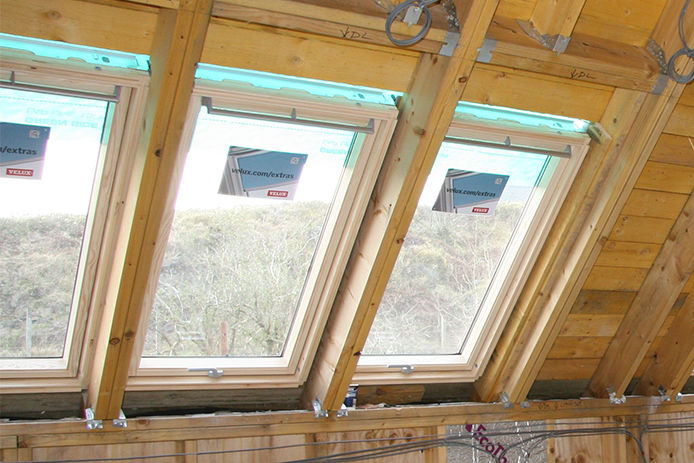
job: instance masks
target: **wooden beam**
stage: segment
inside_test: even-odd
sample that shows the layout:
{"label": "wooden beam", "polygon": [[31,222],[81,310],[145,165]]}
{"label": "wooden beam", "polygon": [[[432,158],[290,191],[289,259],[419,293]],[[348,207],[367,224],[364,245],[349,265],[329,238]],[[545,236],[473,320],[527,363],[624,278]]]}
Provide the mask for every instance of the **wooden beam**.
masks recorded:
{"label": "wooden beam", "polygon": [[[629,310],[625,316],[591,380],[589,391],[594,397],[607,397],[607,387],[612,387],[619,397],[623,394],[678,297],[694,270],[694,194],[692,194],[674,225],[669,237],[655,261]],[[688,365],[660,365],[652,370],[647,381],[657,381],[661,376],[654,377],[650,375],[655,374],[677,374],[676,368],[687,368],[691,373],[691,361],[688,357],[694,354],[691,349],[680,351],[679,342],[684,341],[678,331],[684,330],[686,338],[692,338],[691,313],[683,308],[679,310],[676,316],[680,326],[672,325],[670,329],[676,337],[670,340],[666,335],[666,348],[670,355],[678,357],[681,362],[689,361]],[[641,391],[652,389],[644,383],[641,387]]]}
{"label": "wooden beam", "polygon": [[577,22],[586,0],[538,0],[535,5],[530,21],[535,28],[540,34],[547,35],[560,35],[564,37],[570,37]]}
{"label": "wooden beam", "polygon": [[96,351],[87,398],[87,406],[94,409],[97,419],[117,418],[120,410],[136,335],[143,328],[140,323],[147,286],[153,283],[152,271],[155,246],[161,240],[165,241],[168,231],[164,226],[166,205],[172,203],[177,186],[174,176],[181,167],[183,161],[179,151],[181,136],[194,81],[195,66],[201,55],[213,0],[187,0],[176,10],[162,9],[159,14],[151,60],[152,73],[150,91],[146,104],[141,145],[134,170],[136,178],[131,185],[131,192],[125,206],[124,225],[116,254],[123,267],[111,279],[100,332],[96,340]]}
{"label": "wooden beam", "polygon": [[583,399],[540,401],[530,401],[528,408],[514,407],[507,410],[499,404],[473,404],[395,407],[350,411],[348,416],[338,418],[333,415],[324,419],[315,419],[313,412],[276,412],[245,414],[229,414],[177,417],[151,417],[129,420],[127,429],[113,427],[110,422],[104,422],[104,430],[89,431],[85,429],[84,421],[45,421],[0,423],[0,434],[17,437],[20,448],[87,446],[104,445],[139,442],[157,442],[179,440],[220,439],[288,435],[321,432],[342,432],[481,423],[559,419],[572,419],[588,417],[632,416],[663,413],[694,412],[694,396],[684,396],[681,402],[663,403],[659,398],[643,397],[630,397],[627,402],[616,407],[604,399]]}
{"label": "wooden beam", "polygon": [[514,19],[496,15],[487,33],[484,51],[477,59],[489,63],[581,81],[609,85],[614,87],[651,92],[658,86],[660,73],[658,65],[654,58],[643,48],[583,34],[575,34],[564,53],[558,55],[554,52],[544,47],[528,36]]}
{"label": "wooden beam", "polygon": [[[497,400],[500,392],[506,392],[512,401],[523,400],[532,386],[586,279],[625,203],[683,90],[683,86],[669,81],[660,96],[617,90],[601,122],[605,131],[613,136],[612,144],[601,153],[589,153],[551,232],[492,357],[483,375],[475,384],[479,397],[484,401]],[[661,27],[662,32],[676,35],[677,16],[666,16],[661,19],[673,28]],[[682,5],[679,0],[670,3]]]}
{"label": "wooden beam", "polygon": [[317,398],[327,410],[340,409],[382,296],[430,169],[449,126],[473,65],[475,56],[497,5],[497,0],[476,0],[472,2],[456,2],[461,21],[462,36],[454,55],[450,58],[425,54],[421,58],[407,94],[401,100],[399,119],[368,209],[334,306],[332,311],[304,391],[302,401],[308,408]]}
{"label": "wooden beam", "polygon": [[694,368],[694,295],[690,294],[685,301],[684,305],[679,309],[669,329],[649,363],[633,394],[655,396],[660,394],[658,390],[661,385],[664,389],[666,394],[673,397],[680,392],[691,375]]}
{"label": "wooden beam", "polygon": [[3,0],[0,4],[0,32],[18,35],[109,49],[117,49],[125,52],[149,54],[151,49],[157,17],[157,10],[151,7],[123,2],[118,6],[75,0],[54,0],[47,2],[40,0]]}

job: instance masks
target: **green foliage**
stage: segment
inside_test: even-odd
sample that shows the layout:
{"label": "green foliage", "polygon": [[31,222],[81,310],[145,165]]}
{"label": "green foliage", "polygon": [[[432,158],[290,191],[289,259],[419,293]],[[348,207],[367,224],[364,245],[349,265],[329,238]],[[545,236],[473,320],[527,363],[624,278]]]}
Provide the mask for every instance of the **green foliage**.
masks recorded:
{"label": "green foliage", "polygon": [[0,357],[60,357],[63,351],[84,226],[84,217],[75,215],[52,215],[32,218],[0,218],[0,301]]}

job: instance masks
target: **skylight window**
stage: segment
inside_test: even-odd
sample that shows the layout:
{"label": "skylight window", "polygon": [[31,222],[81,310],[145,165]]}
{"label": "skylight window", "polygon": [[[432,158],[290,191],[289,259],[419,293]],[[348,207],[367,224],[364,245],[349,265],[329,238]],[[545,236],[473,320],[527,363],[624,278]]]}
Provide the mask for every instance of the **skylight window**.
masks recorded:
{"label": "skylight window", "polygon": [[[374,102],[308,93],[283,76],[280,83],[268,83],[269,75],[262,75],[262,82],[249,87],[246,74],[230,70],[225,78],[216,67],[212,80],[199,80],[193,97],[186,132],[191,135],[176,201],[171,205],[173,221],[163,255],[157,288],[153,288],[147,334],[141,340],[142,356],[129,388],[148,387],[164,375],[175,381],[206,383],[209,371],[225,371],[216,381],[229,385],[260,381],[266,385],[274,379],[284,384],[300,384],[308,373],[305,362],[313,356],[360,224],[398,114],[392,104]],[[199,77],[210,78],[209,72],[198,72]],[[331,86],[321,83],[321,90]]]}
{"label": "skylight window", "polygon": [[425,381],[436,371],[441,381],[449,371],[452,380],[474,379],[482,369],[518,294],[587,149],[586,123],[582,121],[461,103],[448,135],[436,158],[381,302],[360,360],[355,383]]}

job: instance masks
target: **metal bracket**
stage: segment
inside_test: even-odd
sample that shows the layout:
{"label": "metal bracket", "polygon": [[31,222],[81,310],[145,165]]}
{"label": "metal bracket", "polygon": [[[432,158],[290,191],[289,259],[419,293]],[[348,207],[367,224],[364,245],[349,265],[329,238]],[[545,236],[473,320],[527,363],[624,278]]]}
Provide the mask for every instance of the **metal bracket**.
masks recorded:
{"label": "metal bracket", "polygon": [[610,404],[615,405],[623,404],[626,402],[626,398],[623,394],[621,397],[617,397],[616,392],[612,386],[609,386],[607,389]]}
{"label": "metal bracket", "polygon": [[86,408],[84,412],[86,421],[86,428],[89,430],[99,429],[103,429],[103,421],[95,419],[94,409],[90,408]]}
{"label": "metal bracket", "polygon": [[486,63],[490,63],[492,58],[492,52],[495,48],[498,42],[496,39],[492,39],[484,38],[482,45],[478,50],[478,54],[477,59],[478,62]]}
{"label": "metal bracket", "polygon": [[224,373],[224,370],[219,369],[215,368],[189,368],[188,371],[191,372],[206,372],[209,377],[213,378],[217,378],[221,377]]}
{"label": "metal bracket", "polygon": [[445,56],[452,56],[456,47],[458,46],[458,42],[461,36],[460,32],[456,31],[452,31],[448,30],[446,34],[445,40],[440,50],[439,49],[439,54]]}
{"label": "metal bracket", "polygon": [[123,410],[121,409],[119,413],[119,418],[111,420],[114,427],[123,428],[128,428],[126,416],[124,414]]}
{"label": "metal bracket", "polygon": [[346,417],[349,415],[349,409],[343,404],[341,408],[338,411],[337,409],[336,416],[337,418]]}
{"label": "metal bracket", "polygon": [[671,398],[667,392],[667,390],[664,386],[660,385],[659,385],[657,390],[662,401],[665,402],[670,402]]}
{"label": "metal bracket", "polygon": [[530,21],[517,20],[517,22],[527,35],[534,39],[546,48],[547,48],[553,51],[558,55],[566,51],[572,37],[567,37],[560,34],[556,34],[552,35],[548,34],[541,34]]}
{"label": "metal bracket", "polygon": [[423,9],[419,6],[411,5],[407,10],[402,21],[410,26],[417,24],[420,18]]}
{"label": "metal bracket", "polygon": [[520,407],[524,409],[530,408],[530,404],[529,401],[525,400],[527,401],[523,401],[520,403]]}
{"label": "metal bracket", "polygon": [[647,49],[655,59],[659,66],[660,70],[662,74],[667,74],[667,63],[665,53],[661,46],[657,42],[650,37],[647,42]]}
{"label": "metal bracket", "polygon": [[328,410],[323,409],[321,401],[318,398],[314,399],[313,404],[314,414],[315,418],[328,418],[329,414],[328,415]]}
{"label": "metal bracket", "polygon": [[682,402],[683,398],[683,397],[682,393],[678,392],[675,397],[675,401],[678,402]]}
{"label": "metal bracket", "polygon": [[499,394],[499,396],[501,401],[504,409],[508,409],[513,408],[513,404],[510,400],[508,394],[504,391]]}

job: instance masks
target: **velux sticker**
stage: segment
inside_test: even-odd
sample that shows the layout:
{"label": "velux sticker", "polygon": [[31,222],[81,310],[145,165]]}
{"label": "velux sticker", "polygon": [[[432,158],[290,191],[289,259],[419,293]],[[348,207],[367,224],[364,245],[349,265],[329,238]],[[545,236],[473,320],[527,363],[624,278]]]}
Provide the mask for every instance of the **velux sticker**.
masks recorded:
{"label": "velux sticker", "polygon": [[6,122],[0,122],[0,177],[24,178],[29,179],[40,179],[42,175],[46,146],[50,132],[50,127],[38,126]]}
{"label": "velux sticker", "polygon": [[446,212],[475,215],[493,215],[508,180],[510,176],[455,169],[448,169],[439,194],[431,210]]}
{"label": "velux sticker", "polygon": [[309,155],[303,154],[230,146],[218,193],[222,194],[260,198],[270,198],[290,200],[294,198],[303,167]]}

